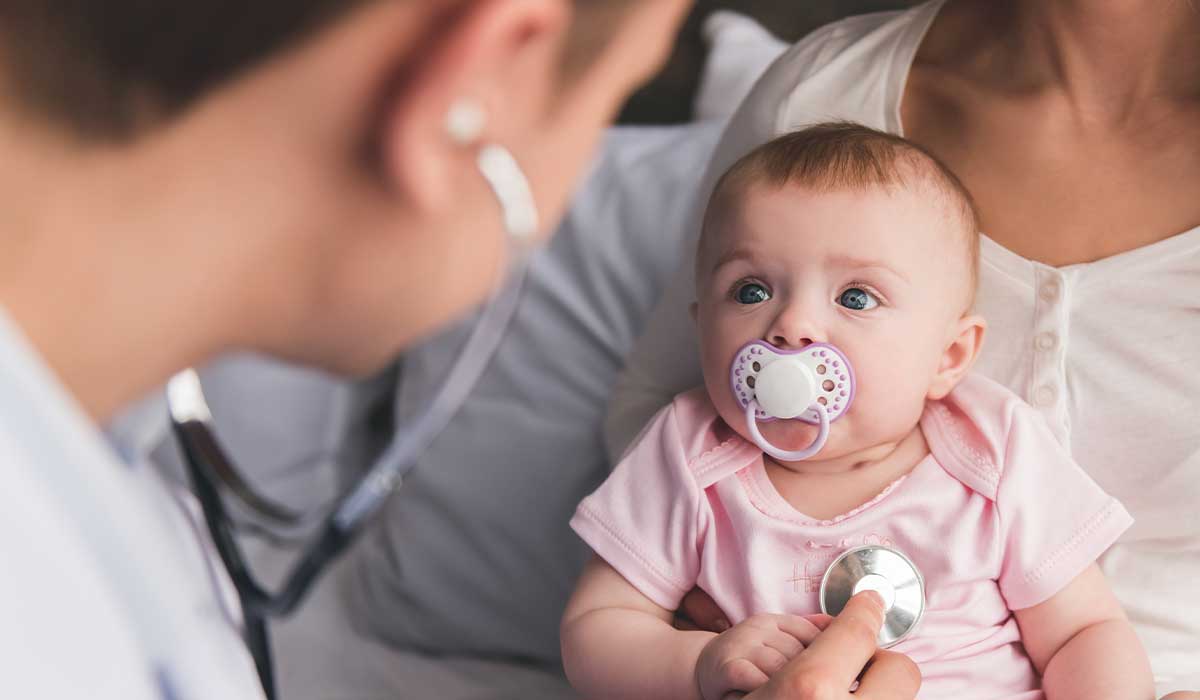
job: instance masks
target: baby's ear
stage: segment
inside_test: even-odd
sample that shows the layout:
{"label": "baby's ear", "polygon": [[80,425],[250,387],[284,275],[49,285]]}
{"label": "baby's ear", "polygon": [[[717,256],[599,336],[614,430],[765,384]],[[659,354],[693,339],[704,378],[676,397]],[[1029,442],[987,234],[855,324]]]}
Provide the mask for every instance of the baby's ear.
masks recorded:
{"label": "baby's ear", "polygon": [[975,315],[967,315],[957,322],[953,335],[944,351],[936,373],[931,383],[927,398],[931,400],[937,400],[946,396],[969,371],[978,355],[983,343],[987,323],[982,317]]}

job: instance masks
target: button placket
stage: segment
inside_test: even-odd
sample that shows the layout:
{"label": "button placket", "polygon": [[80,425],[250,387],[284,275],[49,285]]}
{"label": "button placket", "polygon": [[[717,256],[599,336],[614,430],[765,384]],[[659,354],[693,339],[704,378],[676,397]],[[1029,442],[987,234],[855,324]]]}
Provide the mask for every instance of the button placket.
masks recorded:
{"label": "button placket", "polygon": [[1036,300],[1031,354],[1032,358],[1031,384],[1027,395],[1029,402],[1043,414],[1058,437],[1065,440],[1067,431],[1066,404],[1065,349],[1068,327],[1067,299],[1069,288],[1067,276],[1061,271],[1044,265],[1035,265]]}

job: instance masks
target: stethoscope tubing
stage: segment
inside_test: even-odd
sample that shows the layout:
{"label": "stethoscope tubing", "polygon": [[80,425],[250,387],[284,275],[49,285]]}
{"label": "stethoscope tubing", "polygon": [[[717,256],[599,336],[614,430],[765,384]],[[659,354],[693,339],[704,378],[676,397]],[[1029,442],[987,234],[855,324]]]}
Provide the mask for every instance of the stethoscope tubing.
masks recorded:
{"label": "stethoscope tubing", "polygon": [[168,391],[172,429],[182,450],[187,473],[219,555],[237,591],[243,614],[243,636],[251,653],[268,699],[275,699],[274,677],[266,619],[287,616],[296,610],[327,565],[343,553],[415,465],[417,459],[456,414],[495,353],[515,312],[530,261],[522,255],[514,261],[511,271],[489,301],[433,400],[414,423],[399,430],[383,453],[360,482],[323,517],[318,534],[306,544],[278,592],[272,593],[260,584],[249,569],[219,485],[262,518],[281,524],[293,524],[302,520],[301,516],[261,495],[244,480],[215,437],[210,414],[194,374],[182,378],[195,384],[183,393]]}

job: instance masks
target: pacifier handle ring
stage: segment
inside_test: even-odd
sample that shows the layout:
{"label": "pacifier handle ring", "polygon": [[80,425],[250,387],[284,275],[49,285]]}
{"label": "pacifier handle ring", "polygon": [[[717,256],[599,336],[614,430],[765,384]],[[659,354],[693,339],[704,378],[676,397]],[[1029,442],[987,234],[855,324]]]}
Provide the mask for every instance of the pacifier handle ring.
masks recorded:
{"label": "pacifier handle ring", "polygon": [[827,439],[829,430],[829,419],[826,411],[819,405],[815,407],[818,415],[819,429],[818,434],[810,446],[801,450],[789,451],[777,448],[763,437],[758,428],[755,414],[758,407],[757,401],[751,397],[745,410],[745,415],[748,429],[757,445],[773,458],[783,461],[799,461],[807,459],[822,449]]}

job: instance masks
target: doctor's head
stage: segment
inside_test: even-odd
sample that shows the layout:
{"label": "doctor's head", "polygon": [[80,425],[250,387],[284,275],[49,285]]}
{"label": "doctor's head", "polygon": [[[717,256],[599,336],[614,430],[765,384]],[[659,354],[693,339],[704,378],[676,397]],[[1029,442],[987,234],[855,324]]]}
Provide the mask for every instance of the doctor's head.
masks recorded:
{"label": "doctor's head", "polygon": [[[632,89],[652,75],[668,53],[686,0],[106,0],[0,0],[0,211],[7,249],[57,258],[45,288],[67,288],[85,277],[95,294],[78,302],[104,304],[113,285],[140,285],[192,308],[190,319],[160,319],[175,334],[203,324],[226,346],[242,346],[341,371],[367,371],[482,300],[505,266],[506,246],[499,205],[475,164],[481,145],[497,142],[511,152],[529,178],[545,236],[558,219],[599,135]],[[21,274],[13,262],[0,275]]]}

